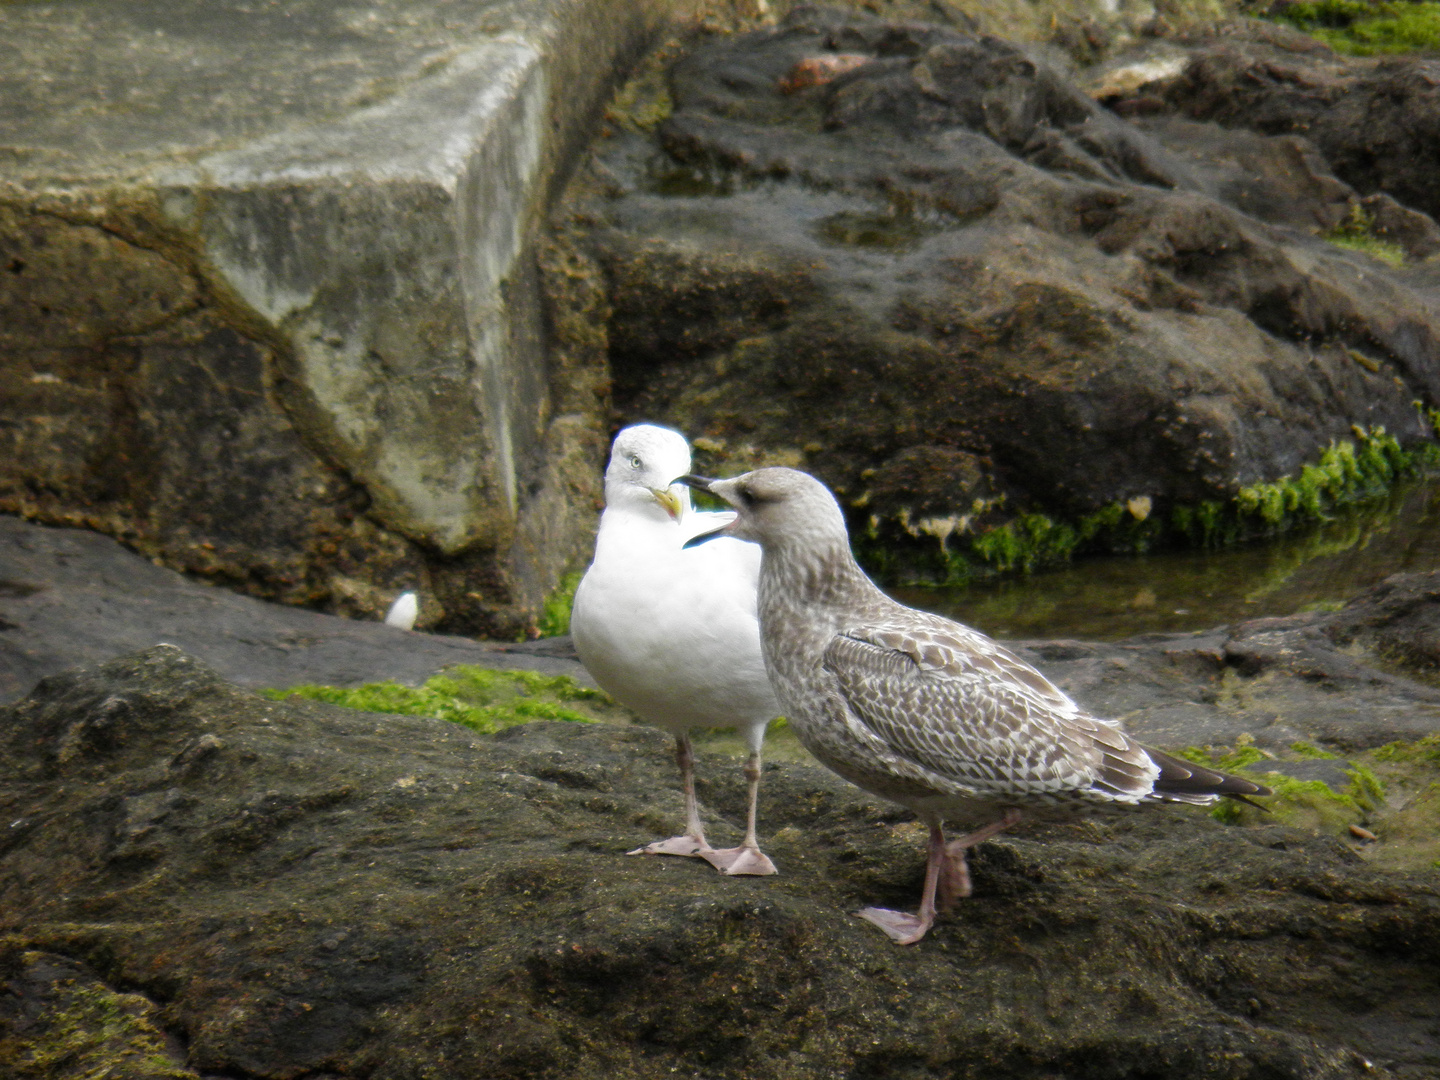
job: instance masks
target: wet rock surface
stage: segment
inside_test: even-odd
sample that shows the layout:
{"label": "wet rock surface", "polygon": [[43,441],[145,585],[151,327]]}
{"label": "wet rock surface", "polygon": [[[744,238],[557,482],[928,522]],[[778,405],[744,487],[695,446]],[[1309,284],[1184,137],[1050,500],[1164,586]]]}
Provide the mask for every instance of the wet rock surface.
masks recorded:
{"label": "wet rock surface", "polygon": [[[1338,842],[1279,827],[1232,828],[1183,809],[1026,830],[982,846],[974,860],[976,891],[917,948],[899,949],[849,913],[863,902],[910,904],[919,888],[921,829],[814,766],[767,767],[761,816],[781,877],[728,881],[696,861],[622,857],[622,851],[671,827],[680,805],[666,736],[644,728],[535,723],[487,738],[447,723],[261,700],[226,683],[176,649],[160,648],[47,680],[34,696],[0,713],[0,930],[0,1066],[25,1080],[55,1047],[57,1020],[107,1001],[118,1022],[85,1045],[99,1055],[112,1039],[147,1050],[135,1077],[773,1077],[1430,1077],[1440,1061],[1436,1037],[1440,904],[1432,877],[1374,871]],[[739,770],[702,759],[703,794],[721,838],[736,836],[745,798]],[[34,1001],[58,1003],[39,1021]]]}
{"label": "wet rock surface", "polygon": [[1248,739],[1264,749],[1283,752],[1300,740],[1343,752],[1371,749],[1399,740],[1414,740],[1440,731],[1440,681],[1436,681],[1435,642],[1440,620],[1440,573],[1398,574],[1356,597],[1339,611],[1257,619],[1198,633],[1142,635],[1115,642],[1053,641],[1012,643],[1013,647],[1093,712],[1120,719],[1131,733],[1160,747],[1176,749],[1189,745],[1231,746]]}
{"label": "wet rock surface", "polygon": [[112,539],[84,530],[51,528],[0,515],[0,702],[10,702],[30,692],[41,678],[81,664],[96,664],[162,642],[180,646],[234,682],[247,687],[286,687],[307,683],[347,686],[391,679],[413,686],[450,663],[519,668],[567,675],[593,686],[584,668],[553,639],[519,645],[477,642],[466,638],[398,630],[376,621],[353,620],[269,603],[190,580],[127,551]]}
{"label": "wet rock surface", "polygon": [[582,216],[610,292],[609,346],[617,405],[627,418],[664,418],[699,438],[712,468],[782,462],[819,473],[864,517],[874,507],[969,521],[1003,495],[1006,508],[1081,514],[1118,501],[1149,499],[1151,508],[1231,497],[1240,486],[1295,472],[1355,425],[1382,425],[1406,441],[1429,436],[1412,402],[1440,400],[1440,318],[1427,285],[1318,238],[1360,200],[1305,138],[1228,129],[1173,112],[1134,122],[1102,107],[1062,75],[1016,45],[939,26],[870,20],[802,8],[774,31],[710,43],[679,62],[668,75],[673,112],[652,130],[620,132],[602,147]]}
{"label": "wet rock surface", "polygon": [[1326,634],[1340,646],[1360,645],[1416,674],[1434,680],[1440,673],[1440,574],[1397,575],[1352,601],[1329,625]]}
{"label": "wet rock surface", "polygon": [[1179,36],[1174,43],[1189,55],[1181,73],[1140,87],[1134,97],[1116,102],[1122,111],[1152,111],[1159,100],[1182,115],[1275,136],[1300,134],[1319,149],[1338,177],[1364,195],[1385,193],[1405,206],[1433,217],[1440,212],[1440,180],[1431,164],[1440,141],[1440,61],[1427,53],[1356,60],[1339,56],[1307,35],[1263,23],[1241,21],[1207,33]]}

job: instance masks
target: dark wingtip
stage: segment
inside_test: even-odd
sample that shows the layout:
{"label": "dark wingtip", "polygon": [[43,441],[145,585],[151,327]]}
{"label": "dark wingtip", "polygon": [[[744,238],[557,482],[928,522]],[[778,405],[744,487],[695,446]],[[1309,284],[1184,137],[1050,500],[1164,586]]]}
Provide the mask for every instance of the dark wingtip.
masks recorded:
{"label": "dark wingtip", "polygon": [[[1268,815],[1273,813],[1270,808],[1254,801],[1245,795],[1230,793],[1224,796],[1234,801],[1240,802],[1253,807]],[[1269,795],[1272,792],[1268,789],[1263,788],[1259,794]]]}
{"label": "dark wingtip", "polygon": [[1274,793],[1269,788],[1246,779],[1179,759],[1147,746],[1144,750],[1161,770],[1154,784],[1154,793],[1162,795],[1210,795],[1225,796],[1248,802],[1245,796],[1268,796]]}

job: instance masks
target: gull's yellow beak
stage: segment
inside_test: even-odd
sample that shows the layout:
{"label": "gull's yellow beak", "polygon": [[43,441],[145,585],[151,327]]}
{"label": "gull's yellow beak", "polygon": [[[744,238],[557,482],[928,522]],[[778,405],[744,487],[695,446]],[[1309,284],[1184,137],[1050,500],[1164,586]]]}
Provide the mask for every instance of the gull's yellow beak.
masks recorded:
{"label": "gull's yellow beak", "polygon": [[657,503],[661,505],[672,519],[678,521],[682,515],[683,506],[680,497],[668,489],[651,489],[652,494]]}

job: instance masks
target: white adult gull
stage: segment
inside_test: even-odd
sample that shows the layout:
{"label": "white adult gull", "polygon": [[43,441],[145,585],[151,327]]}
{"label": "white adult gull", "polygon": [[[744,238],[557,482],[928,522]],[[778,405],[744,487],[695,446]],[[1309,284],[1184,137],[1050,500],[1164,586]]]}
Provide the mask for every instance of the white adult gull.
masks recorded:
{"label": "white adult gull", "polygon": [[[579,657],[601,687],[644,719],[674,733],[685,801],[686,833],[629,852],[702,857],[727,875],[775,874],[773,862],[759,849],[756,828],[761,749],[767,723],[780,713],[761,655],[756,598],[761,549],[734,538],[688,550],[683,546],[693,535],[710,532],[734,519],[729,512],[699,512],[691,506],[689,488],[675,481],[690,470],[690,445],[680,433],[650,424],[624,428],[615,439],[605,477],[606,507],[602,515],[593,561],[576,591],[570,626]],[[749,787],[746,832],[739,848],[716,850],[705,839],[696,800],[691,730],[718,727],[737,727],[750,751],[743,770]]]}
{"label": "white adult gull", "polygon": [[[716,533],[755,541],[765,552],[759,582],[759,609],[765,662],[785,715],[804,746],[827,767],[866,790],[912,809],[931,829],[925,883],[917,915],[871,907],[857,912],[903,945],[921,940],[941,911],[972,890],[964,851],[1026,817],[1043,819],[1166,802],[1208,804],[1223,796],[1268,795],[1261,785],[1184,762],[1132,740],[1112,721],[1091,716],[1032,666],[981,633],[945,618],[906,607],[883,594],[853,560],[842,512],[830,492],[815,478],[792,469],[766,468],[720,482],[687,476],[686,481],[720,496],[738,510],[737,519]],[[947,842],[942,828],[948,820],[973,831]]]}

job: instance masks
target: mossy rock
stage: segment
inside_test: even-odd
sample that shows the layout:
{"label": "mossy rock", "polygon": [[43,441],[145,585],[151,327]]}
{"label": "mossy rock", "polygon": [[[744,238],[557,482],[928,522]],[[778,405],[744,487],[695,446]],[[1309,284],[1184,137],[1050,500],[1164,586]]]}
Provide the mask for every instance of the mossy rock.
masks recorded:
{"label": "mossy rock", "polygon": [[584,723],[602,721],[625,723],[633,716],[604,692],[583,687],[567,676],[553,676],[525,670],[497,670],[469,665],[455,665],[432,677],[419,687],[408,687],[393,681],[371,683],[352,688],[317,685],[305,685],[262,691],[272,701],[296,697],[372,712],[431,717],[458,723],[479,732],[490,733],[535,720],[554,720]]}
{"label": "mossy rock", "polygon": [[1440,50],[1440,2],[1367,2],[1363,0],[1295,0],[1275,4],[1265,13],[1265,17],[1293,26],[1324,42],[1337,52],[1355,56],[1367,56]]}
{"label": "mossy rock", "polygon": [[[1230,825],[1258,825],[1268,821],[1327,834],[1358,846],[1374,864],[1392,869],[1420,870],[1440,867],[1440,735],[1409,742],[1398,742],[1352,754],[1346,761],[1306,744],[1295,744],[1292,757],[1278,758],[1247,744],[1227,749],[1189,747],[1183,754],[1188,759],[1240,774],[1270,787],[1275,795],[1257,800],[1257,806],[1227,800],[1210,811],[1214,818]],[[1342,786],[1316,779],[1301,779],[1280,770],[1286,765],[1319,758],[1333,759],[1346,779]]]}
{"label": "mossy rock", "polygon": [[157,1005],[143,995],[117,991],[65,957],[23,948],[0,940],[0,1003],[8,990],[16,1005],[13,1009],[0,1008],[0,1074],[10,1080],[197,1080],[197,1074],[178,1062],[170,1041],[156,1022]]}
{"label": "mossy rock", "polygon": [[[1405,446],[1383,428],[1354,427],[1352,440],[1333,441],[1313,462],[1304,464],[1297,474],[1240,488],[1230,500],[1158,505],[1147,497],[1113,503],[1074,520],[1033,511],[1007,515],[991,507],[961,518],[946,519],[951,527],[938,533],[933,518],[913,522],[906,512],[887,519],[874,516],[851,533],[858,558],[870,571],[889,583],[961,585],[984,578],[1054,567],[1086,554],[1141,554],[1155,550],[1193,547],[1217,548],[1315,528],[1349,508],[1380,502],[1402,482],[1440,464],[1440,446],[1425,441]],[[1440,422],[1427,414],[1427,423]]]}
{"label": "mossy rock", "polygon": [[[940,920],[921,945],[902,949],[852,913],[863,904],[913,905],[923,877],[923,837],[916,823],[819,768],[794,762],[767,768],[762,794],[763,836],[782,874],[748,881],[723,877],[696,859],[625,858],[624,851],[675,828],[682,804],[668,738],[641,726],[539,722],[488,736],[422,717],[383,716],[301,700],[273,702],[226,685],[174,648],[163,647],[53,679],[2,718],[3,797],[12,821],[0,859],[0,909],[27,951],[67,957],[102,982],[165,1003],[154,1016],[183,1040],[188,1064],[205,1076],[615,1080],[1105,1076],[1304,1080],[1353,1075],[1363,1057],[1378,1077],[1424,1076],[1435,1049],[1440,912],[1432,875],[1380,872],[1332,839],[1275,824],[1225,828],[1195,808],[1162,808],[1080,823],[1030,824],[975,851],[975,893]],[[703,796],[718,841],[738,838],[745,807],[744,778],[738,772]],[[1342,1023],[1363,1001],[1365,1023]]]}

